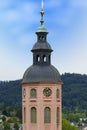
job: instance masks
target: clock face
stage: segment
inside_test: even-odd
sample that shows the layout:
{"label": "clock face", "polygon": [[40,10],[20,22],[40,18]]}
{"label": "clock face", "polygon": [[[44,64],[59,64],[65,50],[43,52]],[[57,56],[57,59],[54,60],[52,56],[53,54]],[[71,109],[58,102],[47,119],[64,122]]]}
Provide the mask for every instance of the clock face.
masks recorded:
{"label": "clock face", "polygon": [[51,96],[52,92],[53,91],[49,88],[45,88],[43,91],[44,95],[48,97],[49,96]]}

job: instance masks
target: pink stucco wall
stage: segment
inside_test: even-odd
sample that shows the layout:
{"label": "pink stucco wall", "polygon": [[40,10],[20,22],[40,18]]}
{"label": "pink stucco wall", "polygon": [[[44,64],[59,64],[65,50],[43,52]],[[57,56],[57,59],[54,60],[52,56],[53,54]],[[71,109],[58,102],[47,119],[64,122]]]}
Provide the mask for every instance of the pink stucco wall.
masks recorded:
{"label": "pink stucco wall", "polygon": [[[22,93],[22,116],[23,126],[23,130],[62,130],[62,104],[61,106],[62,102],[62,98],[60,97],[62,97],[61,93],[63,92],[61,92],[62,88],[61,90],[62,83],[32,83],[28,84],[22,84],[22,90],[26,89],[26,96],[24,97]],[[45,125],[44,120],[44,108],[46,107],[50,107],[51,109],[51,123],[46,123]],[[30,120],[30,111],[31,107],[36,107],[37,111],[37,122],[36,124],[32,124]],[[53,91],[52,92],[51,96],[48,97],[44,96],[43,92],[44,88],[49,88]],[[37,92],[37,98],[30,98],[30,90],[33,88],[35,88]],[[59,116],[59,123],[57,126],[56,119],[56,110],[58,106],[60,111]],[[60,92],[59,98],[56,98],[56,90],[59,89],[59,94]],[[25,109],[25,119],[24,118],[24,107]],[[24,123],[24,119],[25,121]]]}

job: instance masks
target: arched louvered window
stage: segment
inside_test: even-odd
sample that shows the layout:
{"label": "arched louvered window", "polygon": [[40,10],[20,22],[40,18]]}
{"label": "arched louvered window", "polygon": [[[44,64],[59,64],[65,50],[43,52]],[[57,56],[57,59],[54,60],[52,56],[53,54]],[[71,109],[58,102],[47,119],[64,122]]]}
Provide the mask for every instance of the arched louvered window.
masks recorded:
{"label": "arched louvered window", "polygon": [[37,121],[37,112],[35,107],[32,107],[31,110],[31,123],[36,123]]}
{"label": "arched louvered window", "polygon": [[51,111],[49,107],[46,107],[44,110],[44,123],[51,123]]}
{"label": "arched louvered window", "polygon": [[30,94],[31,99],[32,98],[36,98],[37,96],[37,94],[36,89],[31,89]]}
{"label": "arched louvered window", "polygon": [[57,115],[56,120],[57,126],[59,124],[60,116],[59,106],[58,108],[57,106],[56,117]]}
{"label": "arched louvered window", "polygon": [[24,106],[24,123],[26,123],[26,108]]}

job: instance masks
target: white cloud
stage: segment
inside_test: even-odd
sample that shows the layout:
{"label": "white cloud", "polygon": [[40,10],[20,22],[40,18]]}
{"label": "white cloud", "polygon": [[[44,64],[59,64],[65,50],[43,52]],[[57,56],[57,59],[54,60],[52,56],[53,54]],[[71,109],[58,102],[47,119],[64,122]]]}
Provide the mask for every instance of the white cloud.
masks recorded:
{"label": "white cloud", "polygon": [[[0,11],[1,18],[0,23],[0,29],[1,27],[0,32],[0,33],[3,38],[3,34],[5,37],[9,37],[9,38],[11,41],[13,37],[13,40],[17,41],[18,39],[19,43],[17,44],[28,44],[29,38],[33,39],[28,34],[30,34],[27,32],[30,32],[34,29],[31,28],[33,28],[33,24],[35,24],[38,20],[39,12],[38,14],[36,13],[37,7],[35,4],[36,3],[23,2],[25,3],[21,2],[20,5],[17,5],[16,8],[9,8],[3,11]],[[3,1],[7,2],[5,0]],[[26,33],[26,37],[25,35]],[[32,41],[31,39],[30,41]],[[30,31],[29,30],[30,28]],[[5,45],[5,42],[4,43]]]}
{"label": "white cloud", "polygon": [[26,21],[32,21],[30,20],[34,21],[37,20],[37,17],[35,17],[36,15],[36,11],[37,5],[36,7],[34,3],[24,2],[26,3],[19,3],[19,5],[18,5],[14,8],[9,8],[5,10],[0,12],[1,16],[1,20],[5,22],[11,22],[9,23],[14,22],[18,22],[20,19],[21,22],[25,20]]}

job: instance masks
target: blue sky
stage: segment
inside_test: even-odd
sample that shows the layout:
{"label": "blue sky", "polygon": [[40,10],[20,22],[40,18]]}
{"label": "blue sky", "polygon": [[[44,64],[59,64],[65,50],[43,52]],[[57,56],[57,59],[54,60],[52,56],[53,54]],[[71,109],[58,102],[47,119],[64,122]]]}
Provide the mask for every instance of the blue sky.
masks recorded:
{"label": "blue sky", "polygon": [[[87,0],[45,0],[45,17],[44,15],[45,22],[45,26],[46,26],[49,33],[48,36],[48,41],[52,47],[53,51],[52,56],[52,64],[58,69],[61,74],[67,72],[76,73],[87,74]],[[39,13],[41,9],[41,0],[1,0],[0,3],[0,64],[0,80],[14,80],[22,78],[24,72],[32,63],[32,54],[30,51],[36,41],[36,37],[35,32],[40,24],[40,15]]]}

